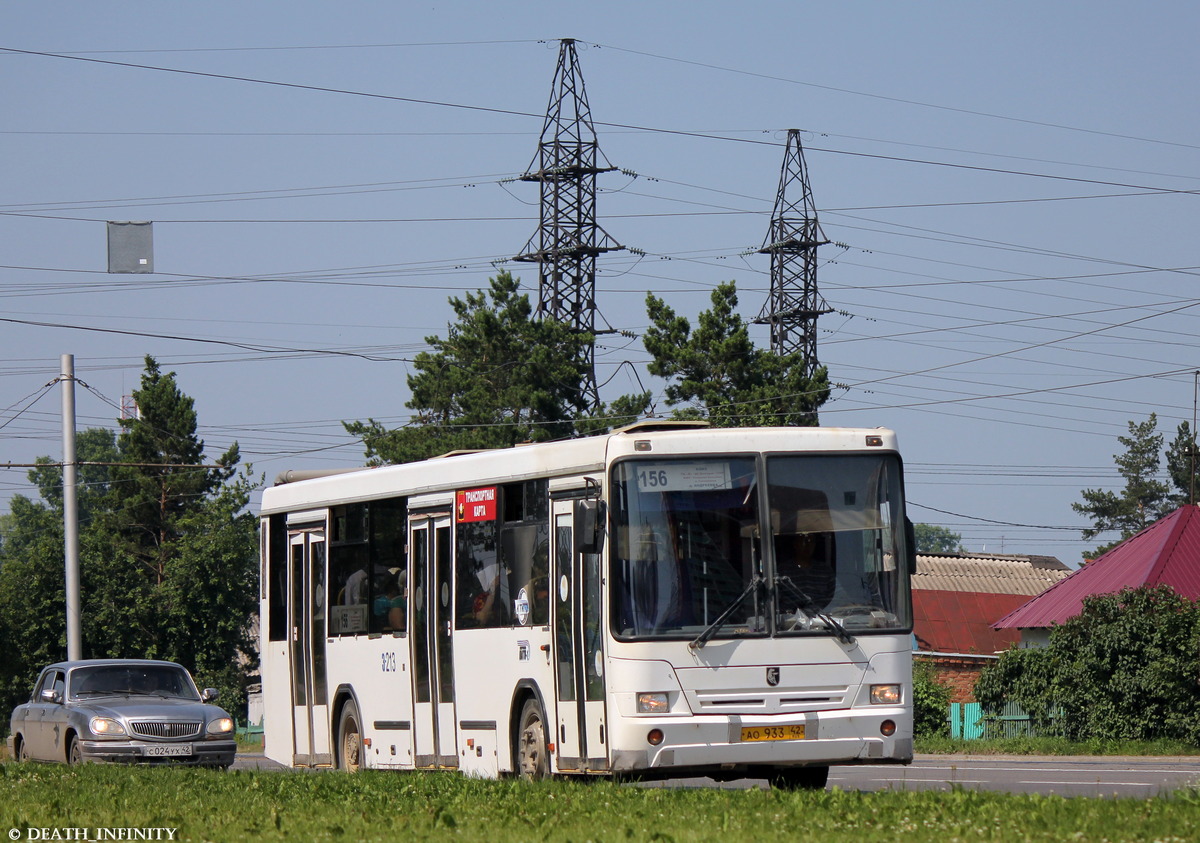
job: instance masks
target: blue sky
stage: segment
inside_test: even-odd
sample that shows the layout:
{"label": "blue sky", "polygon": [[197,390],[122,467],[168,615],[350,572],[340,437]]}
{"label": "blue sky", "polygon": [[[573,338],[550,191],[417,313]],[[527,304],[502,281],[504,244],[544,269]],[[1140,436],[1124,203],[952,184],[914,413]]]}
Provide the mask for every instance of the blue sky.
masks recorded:
{"label": "blue sky", "polygon": [[[536,271],[511,261],[536,230],[536,186],[512,181],[533,163],[561,38],[574,37],[602,152],[624,171],[600,177],[599,220],[616,241],[646,253],[602,256],[596,289],[601,321],[623,331],[643,331],[647,290],[694,318],[717,282],[736,280],[746,318],[758,315],[769,284],[767,259],[754,253],[766,233],[789,127],[802,129],[811,184],[826,236],[818,282],[834,313],[820,319],[819,357],[840,386],[822,412],[822,424],[895,428],[906,456],[912,517],[960,532],[969,549],[1081,557],[1084,520],[1070,509],[1083,488],[1120,486],[1112,462],[1128,423],[1156,412],[1167,441],[1192,413],[1200,307],[1196,226],[1200,184],[1200,120],[1195,109],[1200,8],[1190,3],[841,3],[765,2],[449,3],[215,2],[9,3],[0,8],[0,156],[6,165],[1,209],[0,464],[62,453],[56,377],[61,353],[76,355],[79,426],[109,426],[151,353],[195,400],[211,455],[237,440],[258,473],[359,464],[363,452],[339,421],[372,417],[398,426],[406,421],[408,361],[452,319],[447,299],[483,287],[499,267],[513,270],[535,294]],[[105,220],[153,220],[156,273],[124,277],[105,273]],[[639,341],[605,337],[596,350],[603,399],[639,388],[630,372],[647,358]],[[0,471],[0,499],[29,489],[22,470]]]}

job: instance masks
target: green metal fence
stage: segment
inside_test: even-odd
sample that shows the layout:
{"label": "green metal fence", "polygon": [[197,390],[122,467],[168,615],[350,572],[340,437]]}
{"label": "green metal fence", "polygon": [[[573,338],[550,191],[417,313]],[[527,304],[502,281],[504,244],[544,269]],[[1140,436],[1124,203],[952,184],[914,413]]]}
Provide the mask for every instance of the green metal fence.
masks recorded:
{"label": "green metal fence", "polygon": [[986,717],[980,703],[951,703],[948,714],[951,737],[966,740],[986,738],[1006,738],[1037,735],[1029,715],[1015,703],[1008,703],[998,714]]}

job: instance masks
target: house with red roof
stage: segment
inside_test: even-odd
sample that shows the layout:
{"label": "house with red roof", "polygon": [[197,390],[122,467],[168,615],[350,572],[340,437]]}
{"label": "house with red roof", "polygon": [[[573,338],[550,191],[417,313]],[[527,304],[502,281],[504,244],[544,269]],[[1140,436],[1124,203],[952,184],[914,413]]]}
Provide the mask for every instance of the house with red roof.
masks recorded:
{"label": "house with red roof", "polygon": [[1145,585],[1168,585],[1179,594],[1192,600],[1200,599],[1200,505],[1184,505],[1116,546],[1035,597],[1009,612],[992,624],[993,631],[1004,633],[1019,633],[1023,646],[1036,646],[1048,643],[1050,628],[1080,614],[1084,598],[1093,595],[1118,593],[1127,588],[1135,588]]}
{"label": "house with red roof", "polygon": [[918,554],[917,569],[912,576],[915,657],[920,661],[933,663],[940,680],[951,687],[954,702],[973,701],[973,686],[983,666],[997,658],[997,654],[1020,640],[1017,630],[995,630],[992,623],[1070,575],[1071,569],[1054,557],[1045,556],[957,553],[953,554]]}

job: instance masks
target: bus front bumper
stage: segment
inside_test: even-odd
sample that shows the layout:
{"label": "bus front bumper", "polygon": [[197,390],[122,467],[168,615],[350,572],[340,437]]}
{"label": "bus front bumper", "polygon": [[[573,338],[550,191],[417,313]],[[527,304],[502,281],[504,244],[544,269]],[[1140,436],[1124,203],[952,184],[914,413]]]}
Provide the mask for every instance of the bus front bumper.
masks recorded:
{"label": "bus front bumper", "polygon": [[[736,768],[763,766],[797,766],[910,763],[913,757],[911,714],[903,708],[876,708],[818,712],[801,715],[758,717],[747,715],[635,718],[622,718],[618,728],[613,730],[611,769],[615,772],[632,772],[648,770]],[[803,727],[803,738],[795,738],[796,727]]]}

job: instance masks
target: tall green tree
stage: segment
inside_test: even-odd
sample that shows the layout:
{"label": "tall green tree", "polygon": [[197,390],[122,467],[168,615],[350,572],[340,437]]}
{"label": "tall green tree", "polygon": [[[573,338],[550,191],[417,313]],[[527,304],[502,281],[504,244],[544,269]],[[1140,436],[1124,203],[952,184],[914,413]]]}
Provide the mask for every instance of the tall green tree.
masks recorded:
{"label": "tall green tree", "polygon": [[1166,454],[1167,467],[1175,492],[1171,497],[1173,505],[1180,506],[1196,502],[1200,495],[1200,454],[1198,454],[1196,437],[1186,420],[1178,426],[1176,436],[1168,446]]}
{"label": "tall green tree", "polygon": [[923,523],[914,523],[914,533],[917,553],[957,553],[963,551],[960,534],[955,533],[947,528]]}
{"label": "tall green tree", "polygon": [[[257,600],[256,521],[247,508],[254,483],[246,470],[239,473],[237,445],[206,466],[193,400],[180,391],[173,373],[164,374],[149,356],[139,389],[134,392],[140,414],[121,422],[121,435],[102,429],[86,430],[78,436],[80,529],[81,635],[85,657],[150,657],[177,660],[195,672],[199,682],[224,689],[234,708],[243,697],[247,674],[254,666],[250,631]],[[0,638],[14,658],[0,661],[0,706],[26,696],[38,666],[65,656],[63,520],[60,467],[43,458],[30,475],[41,500],[14,496],[0,548]]]}
{"label": "tall green tree", "polygon": [[411,424],[393,431],[374,419],[343,424],[347,431],[363,440],[370,463],[405,463],[453,450],[503,447],[526,441],[541,441],[573,435],[575,420],[586,412],[584,353],[592,337],[554,319],[537,317],[527,295],[520,292],[520,281],[506,271],[490,279],[489,289],[449,300],[457,321],[448,325],[446,337],[432,336],[426,338],[433,351],[418,354],[407,382],[412,395],[406,406],[415,412]]}
{"label": "tall green tree", "polygon": [[1082,531],[1084,541],[1088,541],[1108,531],[1119,531],[1120,538],[1093,551],[1096,557],[1175,509],[1168,484],[1159,479],[1163,435],[1156,432],[1157,416],[1152,413],[1146,422],[1128,422],[1129,435],[1117,438],[1126,450],[1114,457],[1119,472],[1126,482],[1120,493],[1102,489],[1086,489],[1082,491],[1083,501],[1071,504],[1074,510],[1092,519],[1093,526]]}
{"label": "tall green tree", "polygon": [[644,336],[644,345],[652,357],[649,372],[668,381],[663,395],[678,418],[707,418],[714,426],[731,427],[748,426],[817,425],[817,411],[829,397],[828,372],[821,366],[811,378],[806,375],[803,354],[779,355],[770,350],[757,348],[751,339],[747,322],[738,314],[735,282],[720,283],[710,296],[711,307],[699,314],[694,330],[687,317],[680,316],[661,299],[648,293],[646,301],[650,325]]}
{"label": "tall green tree", "polygon": [[240,456],[236,442],[216,459],[214,468],[204,467],[204,443],[197,434],[198,418],[193,399],[180,390],[173,373],[163,375],[154,359],[147,356],[139,390],[132,391],[138,410],[137,416],[120,420],[122,431],[117,440],[123,463],[114,468],[111,481],[119,490],[121,506],[111,512],[111,523],[129,541],[131,554],[145,567],[153,584],[163,583],[185,519],[202,507],[212,493],[233,475]]}

